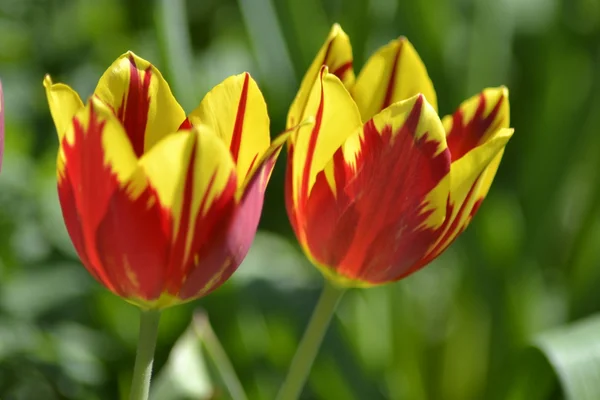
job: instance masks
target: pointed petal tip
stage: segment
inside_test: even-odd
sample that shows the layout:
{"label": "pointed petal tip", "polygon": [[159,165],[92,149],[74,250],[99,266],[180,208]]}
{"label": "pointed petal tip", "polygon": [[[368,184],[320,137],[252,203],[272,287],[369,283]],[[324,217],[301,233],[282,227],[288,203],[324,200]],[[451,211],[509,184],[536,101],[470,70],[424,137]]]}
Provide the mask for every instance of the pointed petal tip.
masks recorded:
{"label": "pointed petal tip", "polygon": [[507,87],[508,86],[502,85],[501,86],[495,87],[491,87],[485,88],[482,92],[484,95],[489,96],[496,96],[499,98],[504,98],[508,99],[509,95],[509,91]]}
{"label": "pointed petal tip", "polygon": [[51,78],[50,74],[45,74],[43,81],[43,86],[47,89],[49,89],[53,84],[53,82]]}
{"label": "pointed petal tip", "polygon": [[127,58],[131,57],[135,58],[139,58],[140,57],[131,50],[127,50],[126,52],[121,55],[121,58]]}
{"label": "pointed petal tip", "polygon": [[341,23],[335,22],[332,26],[329,36],[332,37],[334,37],[340,34],[345,34],[340,24]]}
{"label": "pointed petal tip", "polygon": [[505,138],[506,138],[507,142],[513,135],[515,130],[513,129],[515,128],[502,128],[497,135],[500,137]]}
{"label": "pointed petal tip", "polygon": [[126,52],[120,55],[117,59],[117,61],[120,60],[126,59],[133,63],[138,67],[141,61],[141,64],[151,64],[150,62],[139,56],[134,52],[131,50],[127,50]]}

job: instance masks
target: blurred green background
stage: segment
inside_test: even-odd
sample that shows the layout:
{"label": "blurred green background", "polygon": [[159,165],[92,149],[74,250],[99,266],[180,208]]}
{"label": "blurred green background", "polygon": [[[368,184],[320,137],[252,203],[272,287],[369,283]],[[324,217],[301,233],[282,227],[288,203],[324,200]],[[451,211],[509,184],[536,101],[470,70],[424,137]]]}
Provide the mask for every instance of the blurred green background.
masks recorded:
{"label": "blurred green background", "polygon": [[[186,111],[192,110],[208,89],[230,75],[250,70],[267,98],[273,136],[284,129],[285,115],[302,76],[335,21],[351,36],[357,71],[375,49],[402,34],[409,38],[420,53],[436,86],[442,115],[452,112],[461,101],[487,86],[506,84],[510,90],[512,125],[517,130],[508,147],[494,186],[470,228],[443,256],[428,267],[401,282],[376,289],[351,291],[344,297],[303,394],[303,399],[451,399],[600,399],[600,279],[600,0],[432,0],[410,1],[378,0],[154,0],[0,0],[0,72],[6,100],[6,152],[0,180],[0,398],[5,400],[118,399],[128,392],[137,336],[137,310],[95,283],[79,263],[63,225],[56,192],[55,163],[58,144],[41,83],[45,73],[72,85],[84,98],[91,94],[101,73],[122,53],[130,49],[160,67]],[[321,288],[321,276],[301,257],[283,207],[283,155],[269,185],[260,231],[246,262],[228,283],[205,299],[166,311],[162,317],[156,363],[155,400],[225,398],[229,396],[213,357],[215,348],[205,330],[188,328],[192,313],[204,308],[251,399],[273,399]]]}

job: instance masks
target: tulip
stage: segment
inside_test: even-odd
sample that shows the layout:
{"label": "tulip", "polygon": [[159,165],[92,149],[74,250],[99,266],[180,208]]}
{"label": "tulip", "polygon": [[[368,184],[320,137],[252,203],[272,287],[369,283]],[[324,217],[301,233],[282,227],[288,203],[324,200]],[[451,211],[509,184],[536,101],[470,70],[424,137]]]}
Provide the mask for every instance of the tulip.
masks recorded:
{"label": "tulip", "polygon": [[198,107],[186,117],[160,72],[148,62],[129,52],[117,59],[102,76],[90,100],[84,105],[75,91],[65,84],[53,84],[48,75],[44,80],[48,101],[59,139],[59,151],[57,164],[58,192],[65,224],[76,251],[89,273],[112,292],[145,309],[161,309],[204,296],[224,283],[238,267],[254,238],[262,209],[265,187],[276,159],[285,139],[283,135],[270,144],[269,125],[266,104],[254,80],[246,73],[228,78],[209,92]]}
{"label": "tulip", "polygon": [[508,92],[504,87],[487,89],[462,104],[455,113],[440,120],[437,113],[436,95],[423,63],[410,43],[404,38],[396,39],[377,51],[368,61],[356,80],[352,67],[352,55],[348,36],[336,24],[306,75],[288,114],[288,125],[292,126],[309,115],[315,115],[314,126],[305,126],[289,138],[286,190],[287,211],[297,237],[308,257],[328,278],[344,287],[367,287],[399,280],[422,268],[442,253],[467,226],[487,194],[500,162],[505,145],[513,133],[509,126]]}
{"label": "tulip", "polygon": [[186,116],[160,72],[148,62],[129,52],[117,59],[102,76],[92,96],[85,105],[75,91],[65,84],[53,84],[49,76],[44,79],[47,97],[59,139],[59,151],[57,163],[58,194],[66,227],[80,259],[92,276],[114,293],[141,308],[139,339],[130,394],[130,400],[144,400],[148,398],[153,359],[161,309],[202,297],[219,287],[233,274],[247,253],[255,235],[263,204],[264,192],[276,159],[287,138],[288,132],[270,143],[267,108],[258,86],[248,73],[228,78],[209,92],[196,109]]}
{"label": "tulip", "polygon": [[286,207],[293,230],[306,255],[326,278],[324,288],[277,399],[288,400],[298,398],[332,314],[345,289],[349,287],[369,287],[397,281],[419,270],[436,258],[465,230],[488,192],[501,160],[504,149],[513,132],[509,127],[508,91],[503,87],[487,89],[462,103],[455,113],[442,119],[438,116],[436,93],[423,63],[409,41],[401,37],[375,51],[356,78],[354,73],[350,40],[336,23],[305,76],[288,113],[288,127],[313,116],[315,123],[305,124],[289,137],[286,179]]}

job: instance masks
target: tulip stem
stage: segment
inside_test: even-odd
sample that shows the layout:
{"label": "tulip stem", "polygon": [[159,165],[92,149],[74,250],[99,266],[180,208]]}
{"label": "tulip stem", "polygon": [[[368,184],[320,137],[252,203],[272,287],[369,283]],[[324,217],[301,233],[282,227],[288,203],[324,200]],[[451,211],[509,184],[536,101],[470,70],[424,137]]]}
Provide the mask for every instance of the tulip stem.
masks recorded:
{"label": "tulip stem", "polygon": [[147,400],[149,396],[150,383],[152,372],[152,368],[157,338],[160,315],[160,311],[156,310],[141,310],[140,317],[140,324],[138,344],[129,400]]}
{"label": "tulip stem", "polygon": [[312,366],[337,305],[346,289],[335,286],[327,280],[325,280],[323,289],[301,341],[292,360],[286,379],[281,387],[277,397],[278,400],[296,400],[300,395],[304,385],[308,377]]}

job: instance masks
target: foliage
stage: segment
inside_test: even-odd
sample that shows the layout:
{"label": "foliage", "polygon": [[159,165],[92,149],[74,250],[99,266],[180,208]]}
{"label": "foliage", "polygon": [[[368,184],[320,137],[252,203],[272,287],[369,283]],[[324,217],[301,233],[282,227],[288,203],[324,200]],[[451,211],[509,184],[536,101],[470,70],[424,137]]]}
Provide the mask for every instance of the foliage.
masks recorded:
{"label": "foliage", "polygon": [[[382,0],[219,0],[172,2],[187,7],[179,14],[160,2],[132,1],[3,0],[0,4],[0,71],[6,100],[6,151],[0,182],[0,390],[2,399],[115,399],[127,393],[137,337],[137,310],[99,287],[78,263],[61,218],[55,187],[56,138],[44,95],[41,78],[47,73],[88,95],[105,67],[129,48],[152,62],[163,71],[189,112],[209,89],[228,75],[250,70],[266,95],[273,135],[284,129],[285,115],[301,77],[334,21],[340,22],[351,38],[358,68],[374,49],[401,34],[408,37],[424,59],[439,95],[441,114],[450,113],[461,101],[486,86],[505,84],[510,88],[512,121],[517,133],[509,144],[492,191],[468,231],[433,265],[397,284],[346,294],[303,395],[308,399],[555,399],[565,395],[574,400],[600,397],[578,394],[578,371],[598,371],[598,326],[600,270],[600,156],[600,0],[495,1],[469,0],[386,1]],[[268,191],[260,232],[250,255],[231,281],[205,299],[163,313],[156,363],[158,386],[179,362],[195,363],[176,372],[187,375],[165,384],[198,380],[198,386],[177,389],[183,398],[197,398],[200,391],[228,398],[218,370],[199,348],[191,352],[201,359],[181,360],[181,347],[195,346],[188,325],[197,306],[205,309],[251,400],[273,398],[316,299],[321,277],[298,252],[283,207],[283,160],[279,161]],[[540,333],[586,317],[592,319],[544,336]],[[584,354],[585,369],[569,358]],[[175,38],[183,48],[171,47],[168,37]],[[192,49],[190,59],[185,59],[187,39]],[[213,379],[203,387],[204,371]],[[166,18],[184,21],[173,26]],[[537,344],[548,357],[531,347]],[[598,379],[584,378],[592,386]]]}

